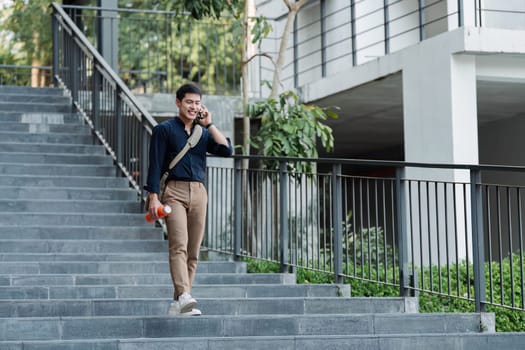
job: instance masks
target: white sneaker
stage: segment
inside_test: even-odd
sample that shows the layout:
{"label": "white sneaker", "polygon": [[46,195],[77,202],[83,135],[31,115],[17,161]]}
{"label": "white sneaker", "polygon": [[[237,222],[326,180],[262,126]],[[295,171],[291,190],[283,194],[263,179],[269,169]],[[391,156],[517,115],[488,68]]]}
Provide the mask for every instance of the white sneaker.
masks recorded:
{"label": "white sneaker", "polygon": [[190,311],[196,306],[197,302],[189,293],[185,292],[180,295],[179,294],[178,300],[180,313],[185,313]]}
{"label": "white sneaker", "polygon": [[177,301],[173,301],[170,305],[170,306],[168,310],[168,316],[199,316],[203,313],[198,309],[194,308],[189,311],[185,312],[181,312],[180,309],[179,302]]}
{"label": "white sneaker", "polygon": [[181,313],[182,316],[198,316],[202,315],[202,314],[201,310],[194,308],[190,311],[185,313]]}

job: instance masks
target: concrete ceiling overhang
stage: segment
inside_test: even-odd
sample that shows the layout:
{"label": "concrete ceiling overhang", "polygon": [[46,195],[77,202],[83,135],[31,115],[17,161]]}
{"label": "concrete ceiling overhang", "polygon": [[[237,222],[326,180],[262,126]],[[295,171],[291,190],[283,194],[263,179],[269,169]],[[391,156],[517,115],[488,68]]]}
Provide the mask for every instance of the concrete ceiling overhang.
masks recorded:
{"label": "concrete ceiling overhang", "polygon": [[[402,71],[380,79],[309,102],[325,107],[337,105],[339,118],[335,120],[331,119],[325,123],[332,127],[335,140],[335,147],[334,152],[328,154],[321,151],[320,155],[324,157],[404,160]],[[502,73],[501,68],[518,65],[525,68],[525,59],[522,55],[512,57],[502,55],[493,57],[481,56],[477,62],[477,99],[478,121],[479,126],[507,118],[525,116],[525,77],[521,77],[515,70],[509,70],[507,75]],[[500,67],[494,74],[487,74],[489,66]],[[508,74],[514,74],[511,78]]]}
{"label": "concrete ceiling overhang", "polygon": [[397,73],[386,77],[357,87],[350,90],[343,91],[312,102],[323,107],[338,107],[339,119],[330,119],[325,122],[332,128],[335,141],[334,152],[328,154],[320,152],[322,156],[341,158],[367,158],[398,159],[400,149],[402,152],[403,135],[402,73]]}

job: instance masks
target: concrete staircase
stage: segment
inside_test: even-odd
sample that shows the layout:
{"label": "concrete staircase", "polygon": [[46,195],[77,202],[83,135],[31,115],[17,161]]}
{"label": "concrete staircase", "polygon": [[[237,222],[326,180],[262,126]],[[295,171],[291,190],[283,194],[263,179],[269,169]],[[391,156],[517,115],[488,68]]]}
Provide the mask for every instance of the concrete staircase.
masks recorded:
{"label": "concrete staircase", "polygon": [[101,146],[95,145],[89,131],[76,114],[71,113],[69,101],[60,90],[0,87],[0,256],[0,350],[68,350],[253,349],[368,349],[373,350],[442,348],[447,349],[524,349],[525,337],[521,334],[494,334],[494,319],[492,314],[419,314],[415,298],[351,298],[348,285],[295,285],[294,276],[285,274],[247,274],[245,264],[218,260],[200,262],[193,292],[204,315],[199,317],[166,317],[172,290],[168,269],[167,247],[159,228],[145,222],[135,193],[122,178],[114,177],[115,169]]}

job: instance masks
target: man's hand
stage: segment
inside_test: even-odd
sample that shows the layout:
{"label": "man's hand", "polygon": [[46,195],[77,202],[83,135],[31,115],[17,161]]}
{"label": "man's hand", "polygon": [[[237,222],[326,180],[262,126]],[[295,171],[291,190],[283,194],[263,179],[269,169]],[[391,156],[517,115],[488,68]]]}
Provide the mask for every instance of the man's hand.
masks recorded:
{"label": "man's hand", "polygon": [[159,219],[157,214],[158,210],[158,208],[162,206],[162,204],[159,199],[157,193],[150,193],[148,194],[149,198],[149,206],[148,210],[149,214],[154,221],[158,220]]}
{"label": "man's hand", "polygon": [[198,119],[198,122],[200,125],[205,127],[212,122],[212,116],[210,111],[203,105],[201,105],[200,113],[201,113],[203,117],[202,119]]}
{"label": "man's hand", "polygon": [[226,138],[218,129],[212,122],[212,115],[210,111],[203,105],[201,105],[201,112],[204,117],[203,119],[199,119],[198,123],[202,126],[208,129],[213,138],[218,144],[222,144],[223,145],[228,146],[228,142]]}

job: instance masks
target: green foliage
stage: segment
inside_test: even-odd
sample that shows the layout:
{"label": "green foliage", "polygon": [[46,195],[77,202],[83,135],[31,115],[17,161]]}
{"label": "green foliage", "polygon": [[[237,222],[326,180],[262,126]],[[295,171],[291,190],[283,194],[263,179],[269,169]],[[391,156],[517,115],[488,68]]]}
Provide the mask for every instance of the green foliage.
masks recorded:
{"label": "green foliage", "polygon": [[160,9],[172,11],[176,11],[180,13],[189,12],[192,17],[198,20],[209,17],[212,18],[219,18],[223,13],[238,14],[243,3],[243,0],[119,0],[119,6],[124,7],[131,7],[135,8],[139,7],[151,9]]}
{"label": "green foliage", "polygon": [[352,221],[352,211],[347,213],[345,221],[343,223],[343,251],[350,261],[354,261],[358,264],[362,265],[366,264],[374,266],[388,264],[393,264],[397,265],[397,256],[394,252],[392,245],[388,243],[382,227],[358,228],[353,228]]}
{"label": "green foliage", "polygon": [[[191,17],[183,14],[178,18],[145,12],[135,13],[123,12],[119,14],[119,66],[123,72],[121,77],[132,88],[148,83],[149,91],[164,91],[165,86],[175,87],[188,81],[195,81],[205,88],[208,93],[229,93],[238,85],[240,66],[238,55],[241,47],[232,17],[221,17],[221,14],[239,14],[243,4],[242,0],[118,0],[119,7],[173,11],[180,13],[191,13]],[[16,0],[2,11],[10,16],[0,23],[0,30],[10,33],[9,47],[0,50],[0,62],[4,64],[50,66],[52,62],[51,17],[51,0],[36,0],[28,1]],[[95,43],[94,31],[96,14],[94,10],[77,10],[77,23],[82,23],[82,29],[90,40]],[[13,51],[17,55],[7,55]],[[225,91],[217,91],[218,87]]]}
{"label": "green foliage", "polygon": [[242,260],[247,263],[247,269],[248,273],[279,273],[280,271],[280,265],[277,263],[269,261],[253,259],[251,258],[243,258]]}
{"label": "green foliage", "polygon": [[330,273],[317,271],[301,268],[297,268],[296,275],[296,282],[302,284],[327,284],[334,283],[334,275]]}
{"label": "green foliage", "polygon": [[[426,293],[420,293],[420,312],[474,312],[474,302],[465,298],[473,298],[474,294],[473,283],[473,268],[472,264],[467,265],[465,261],[447,267],[437,268],[439,267],[425,268],[421,273],[426,277],[421,285],[424,289],[436,292],[448,292],[447,282],[451,281],[451,292],[458,297],[449,297]],[[500,263],[494,262],[485,264],[486,298],[494,304],[499,304],[511,306],[513,298],[516,307],[523,309],[521,283],[521,273],[520,269],[525,267],[522,263],[523,257],[518,254],[513,254],[511,258],[507,257]],[[525,312],[495,305],[487,305],[487,311],[496,313],[496,330],[500,332],[525,332]],[[434,286],[430,286],[429,277],[432,273]],[[490,281],[492,275],[492,288]]]}
{"label": "green foliage", "polygon": [[259,49],[262,43],[262,39],[266,38],[272,30],[272,26],[268,22],[266,17],[260,16],[261,17],[256,17],[254,20],[255,22],[253,26],[251,34],[252,34],[252,43],[257,43]]}
{"label": "green foliage", "polygon": [[[293,91],[286,91],[279,95],[279,100],[271,99],[263,100],[247,106],[247,115],[252,118],[261,118],[261,126],[257,134],[252,138],[251,143],[254,148],[258,149],[261,155],[272,157],[285,157],[318,158],[317,140],[320,140],[322,147],[328,151],[333,150],[334,140],[331,128],[321,123],[329,118],[337,118],[337,114],[329,110],[313,105],[307,105],[298,102],[298,97]],[[289,170],[308,173],[312,172],[312,164],[307,162],[299,162]],[[278,169],[278,161],[269,161],[265,164],[268,169]]]}
{"label": "green foliage", "polygon": [[184,0],[183,6],[185,10],[189,11],[195,19],[201,19],[205,17],[212,17],[219,18],[224,10],[229,10],[230,12],[233,10],[231,4],[230,6],[230,1],[214,0]]}
{"label": "green foliage", "polygon": [[15,0],[9,7],[4,9],[5,13],[10,13],[9,20],[3,19],[0,31],[6,31],[12,34],[11,48],[17,52],[16,56],[10,58],[15,58],[14,64],[23,65],[28,65],[37,64],[43,66],[49,66],[52,62],[51,17],[50,0],[37,0],[27,1]]}
{"label": "green foliage", "polygon": [[399,297],[399,287],[390,285],[387,285],[375,282],[365,281],[357,279],[351,278],[345,278],[343,283],[350,284],[351,288],[351,292],[352,296],[377,297]]}
{"label": "green foliage", "polygon": [[[472,279],[472,266],[462,262],[450,265],[450,271],[460,271],[450,276],[451,280],[460,277],[460,288],[459,297],[451,297],[425,292],[419,292],[419,312],[426,313],[455,312],[455,313],[474,312],[475,308],[474,302],[467,299],[470,284],[470,296],[473,297],[472,282],[467,283],[467,270],[469,270],[469,275]],[[351,285],[351,296],[378,297],[399,297],[399,287],[395,285],[363,280],[357,277],[346,277],[343,282]],[[495,313],[496,323],[496,332],[525,332],[525,311],[511,309],[493,305],[487,305],[487,312]],[[311,269],[297,268],[296,279],[297,283],[334,283],[334,277],[332,273],[316,271]],[[503,259],[501,266],[503,273],[504,289],[503,300],[511,301],[511,289],[507,283],[511,282],[510,269],[510,259]],[[513,275],[515,282],[515,299],[519,308],[524,306],[520,304],[521,296],[521,288],[519,283],[520,273],[516,273],[523,258],[514,253],[512,268],[516,270]],[[278,264],[265,262],[264,264],[250,263],[253,268],[250,272],[279,272]],[[440,269],[434,266],[431,271],[434,276],[434,284],[438,286],[437,277],[440,272],[444,277],[447,266]],[[499,281],[499,264],[492,263],[493,280]],[[446,291],[447,279],[443,278],[441,282],[441,290]],[[423,272],[425,276],[429,276],[431,268],[425,268]],[[423,282],[423,287],[428,290],[429,284],[428,279]],[[489,272],[489,262],[485,268],[487,282]],[[392,276],[394,270],[390,266],[387,273]],[[499,287],[493,286],[494,290],[500,293]],[[489,297],[489,284],[487,283],[487,297]],[[374,270],[365,265],[364,270]],[[378,274],[374,273],[372,277]]]}

